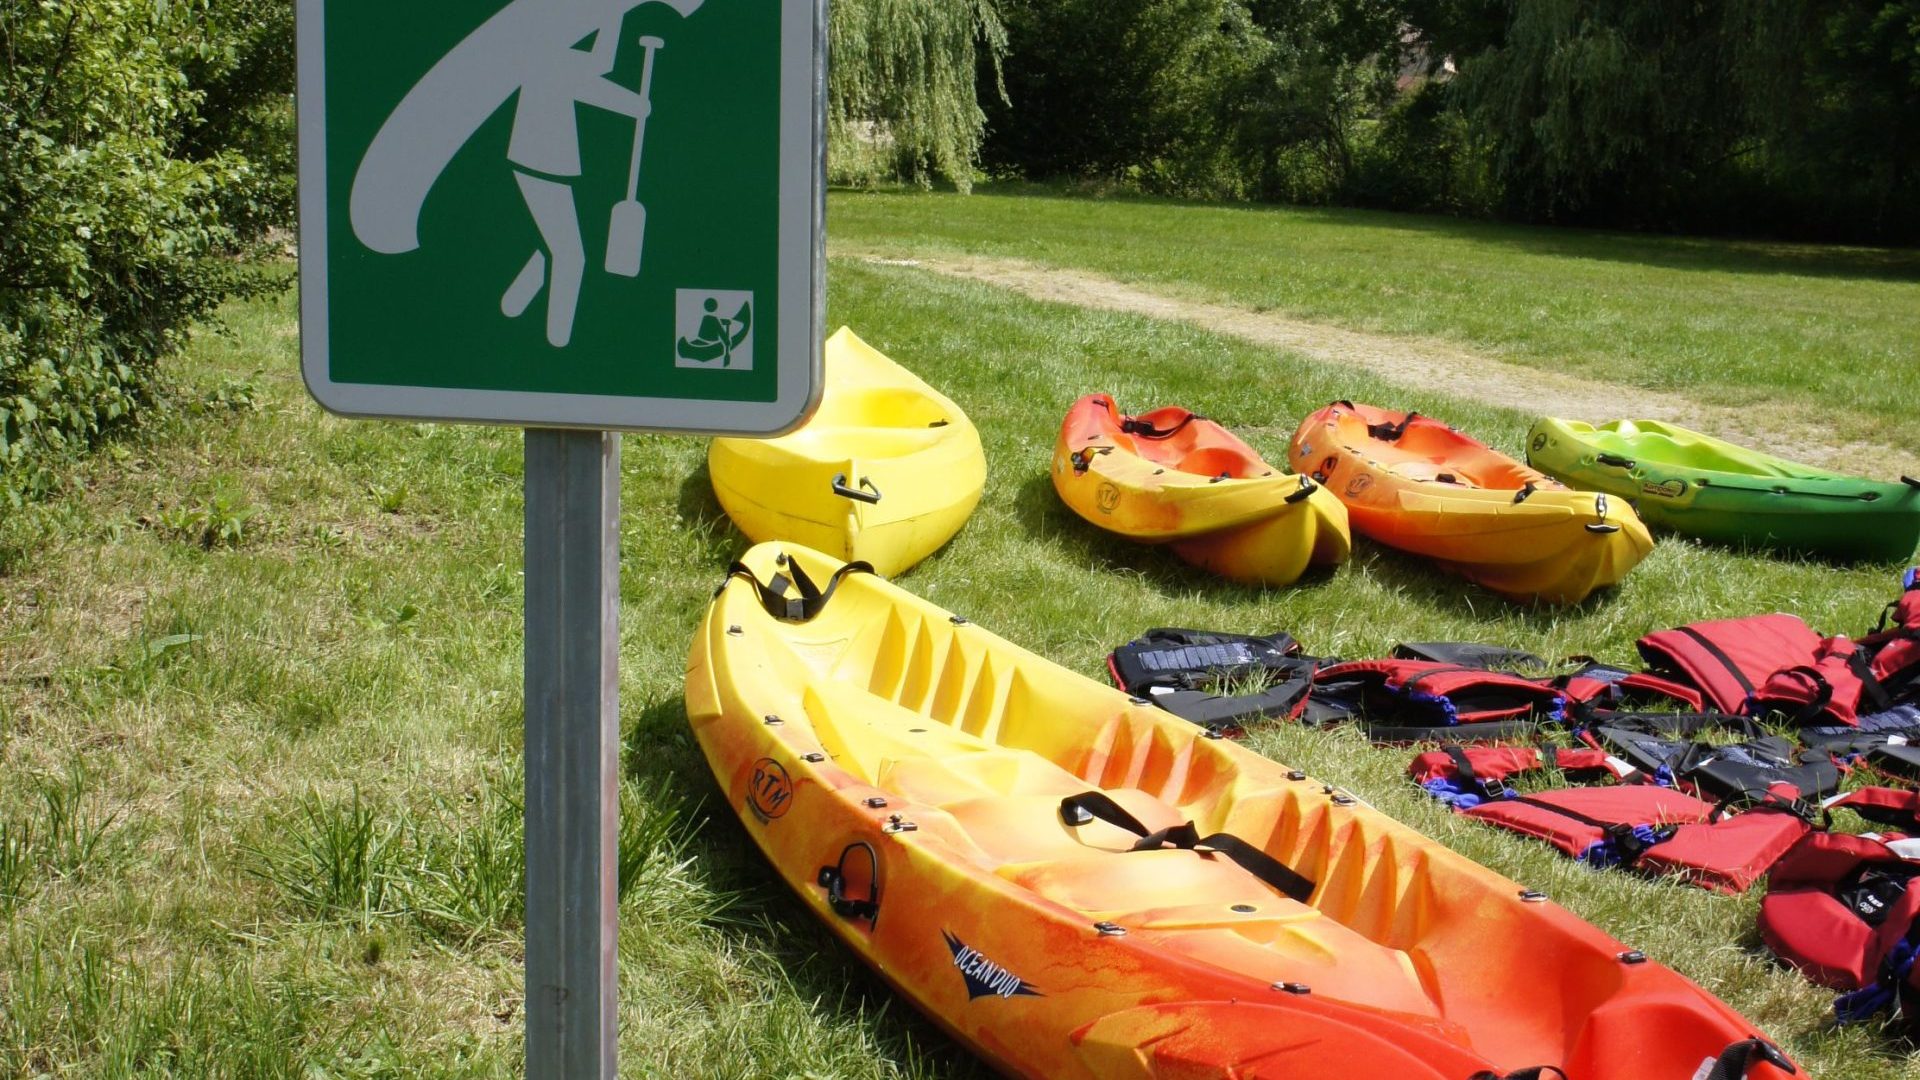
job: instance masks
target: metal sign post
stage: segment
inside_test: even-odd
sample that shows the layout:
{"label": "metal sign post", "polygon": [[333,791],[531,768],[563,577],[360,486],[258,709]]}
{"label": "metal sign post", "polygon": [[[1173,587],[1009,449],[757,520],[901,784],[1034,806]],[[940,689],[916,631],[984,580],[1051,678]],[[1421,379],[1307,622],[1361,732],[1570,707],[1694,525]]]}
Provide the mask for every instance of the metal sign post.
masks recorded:
{"label": "metal sign post", "polygon": [[618,601],[619,435],[603,432],[528,429],[525,434],[525,630],[526,1057],[529,1076],[612,1078],[615,1074],[619,711],[618,706]]}
{"label": "metal sign post", "polygon": [[422,0],[297,0],[302,373],[316,401],[340,415],[513,424],[526,429],[526,619],[527,1073],[535,1078],[615,1076],[618,753],[618,429],[772,436],[797,426],[818,402],[824,317],[825,0]]}

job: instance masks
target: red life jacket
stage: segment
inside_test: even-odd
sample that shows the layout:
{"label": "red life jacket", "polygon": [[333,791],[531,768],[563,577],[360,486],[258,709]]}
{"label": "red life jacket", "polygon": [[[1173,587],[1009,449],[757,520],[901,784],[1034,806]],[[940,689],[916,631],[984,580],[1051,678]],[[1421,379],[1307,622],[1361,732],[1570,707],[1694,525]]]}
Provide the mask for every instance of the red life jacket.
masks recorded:
{"label": "red life jacket", "polygon": [[1812,827],[1788,808],[1787,801],[1761,805],[1742,813],[1726,816],[1715,806],[1676,790],[1649,785],[1560,790],[1483,803],[1463,813],[1494,825],[1544,840],[1571,856],[1596,865],[1618,865],[1659,873],[1677,873],[1693,884],[1723,892],[1744,892]]}
{"label": "red life jacket", "polygon": [[1888,609],[1875,631],[1863,638],[1861,644],[1873,654],[1868,673],[1889,698],[1911,697],[1920,680],[1920,567],[1907,571],[1903,579],[1904,592]]}
{"label": "red life jacket", "polygon": [[1571,674],[1554,679],[1552,684],[1562,692],[1577,715],[1584,717],[1596,717],[1603,713],[1636,707],[1676,705],[1697,713],[1706,707],[1700,690],[1685,683],[1644,672],[1633,672],[1594,662]]}
{"label": "red life jacket", "polygon": [[[1920,890],[1911,884],[1920,874],[1920,843],[1896,833],[1859,835],[1817,832],[1800,840],[1774,868],[1759,912],[1759,929],[1770,951],[1818,985],[1850,993],[1835,1005],[1842,1019],[1858,1019],[1897,1002],[1911,1019],[1920,977],[1912,958],[1920,947]],[[1915,830],[1920,794],[1870,787],[1829,801],[1828,806],[1851,808],[1872,819]]]}
{"label": "red life jacket", "polygon": [[1746,713],[1755,694],[1777,671],[1815,663],[1822,639],[1801,620],[1790,614],[1779,613],[1699,623],[1646,635],[1637,646],[1650,671],[1699,688],[1707,704],[1728,713]]}
{"label": "red life jacket", "polygon": [[1778,670],[1755,691],[1751,701],[1756,713],[1775,711],[1785,713],[1796,725],[1835,724],[1852,726],[1858,723],[1858,707],[1863,699],[1882,709],[1891,703],[1870,671],[1869,654],[1842,634],[1821,641],[1813,662]]}
{"label": "red life jacket", "polygon": [[1347,662],[1323,668],[1315,675],[1315,697],[1350,702],[1368,723],[1370,737],[1379,742],[1410,742],[1442,737],[1451,741],[1510,738],[1530,733],[1538,723],[1561,721],[1565,715],[1565,698],[1550,685],[1508,673],[1431,661],[1391,659]]}
{"label": "red life jacket", "polygon": [[1517,797],[1505,782],[1516,775],[1539,771],[1570,773],[1610,772],[1609,754],[1593,748],[1463,746],[1451,743],[1419,755],[1409,764],[1409,777],[1431,793],[1452,803],[1461,794],[1484,800]]}

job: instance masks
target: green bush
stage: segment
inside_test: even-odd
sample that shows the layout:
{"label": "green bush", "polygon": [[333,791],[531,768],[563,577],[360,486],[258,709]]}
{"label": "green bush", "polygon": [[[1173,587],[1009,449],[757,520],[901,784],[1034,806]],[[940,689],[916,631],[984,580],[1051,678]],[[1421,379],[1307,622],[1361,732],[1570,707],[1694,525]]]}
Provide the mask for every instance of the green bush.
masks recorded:
{"label": "green bush", "polygon": [[[188,328],[228,297],[268,289],[264,275],[230,258],[245,237],[221,212],[234,192],[262,188],[260,171],[240,152],[203,145],[190,155],[184,147],[202,125],[203,90],[193,85],[188,62],[207,49],[205,5],[151,0],[0,0],[0,147],[0,504],[38,496],[52,485],[58,460],[127,420],[151,397],[156,363],[183,344]],[[253,228],[263,230],[276,213],[263,205]]]}

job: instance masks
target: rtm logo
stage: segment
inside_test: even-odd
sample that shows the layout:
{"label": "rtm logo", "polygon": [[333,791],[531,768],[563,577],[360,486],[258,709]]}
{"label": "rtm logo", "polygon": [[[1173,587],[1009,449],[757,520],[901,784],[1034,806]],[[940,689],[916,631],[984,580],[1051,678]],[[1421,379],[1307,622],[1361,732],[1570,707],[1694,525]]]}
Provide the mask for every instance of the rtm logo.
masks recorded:
{"label": "rtm logo", "polygon": [[747,806],[763,825],[783,816],[791,806],[793,795],[792,781],[784,767],[770,757],[757,760],[750,779],[746,795]]}

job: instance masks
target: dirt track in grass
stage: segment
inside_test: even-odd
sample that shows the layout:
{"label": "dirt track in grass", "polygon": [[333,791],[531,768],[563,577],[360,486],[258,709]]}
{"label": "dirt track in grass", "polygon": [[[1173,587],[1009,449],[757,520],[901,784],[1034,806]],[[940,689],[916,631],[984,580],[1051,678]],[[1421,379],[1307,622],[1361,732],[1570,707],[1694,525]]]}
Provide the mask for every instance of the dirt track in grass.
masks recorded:
{"label": "dirt track in grass", "polygon": [[1228,305],[1168,296],[1096,274],[1016,260],[965,255],[903,258],[876,251],[835,249],[834,253],[881,265],[907,266],[1012,290],[1033,299],[1185,323],[1264,346],[1295,352],[1320,362],[1363,369],[1389,380],[1421,389],[1443,387],[1457,396],[1532,413],[1598,421],[1621,417],[1672,422],[1799,461],[1851,473],[1862,472],[1859,462],[1874,461],[1876,478],[1892,480],[1894,473],[1920,476],[1920,456],[1890,445],[1835,441],[1831,426],[1805,411],[1779,404],[1767,409],[1733,409],[1654,389],[1606,383],[1501,360],[1443,340],[1369,333]]}

